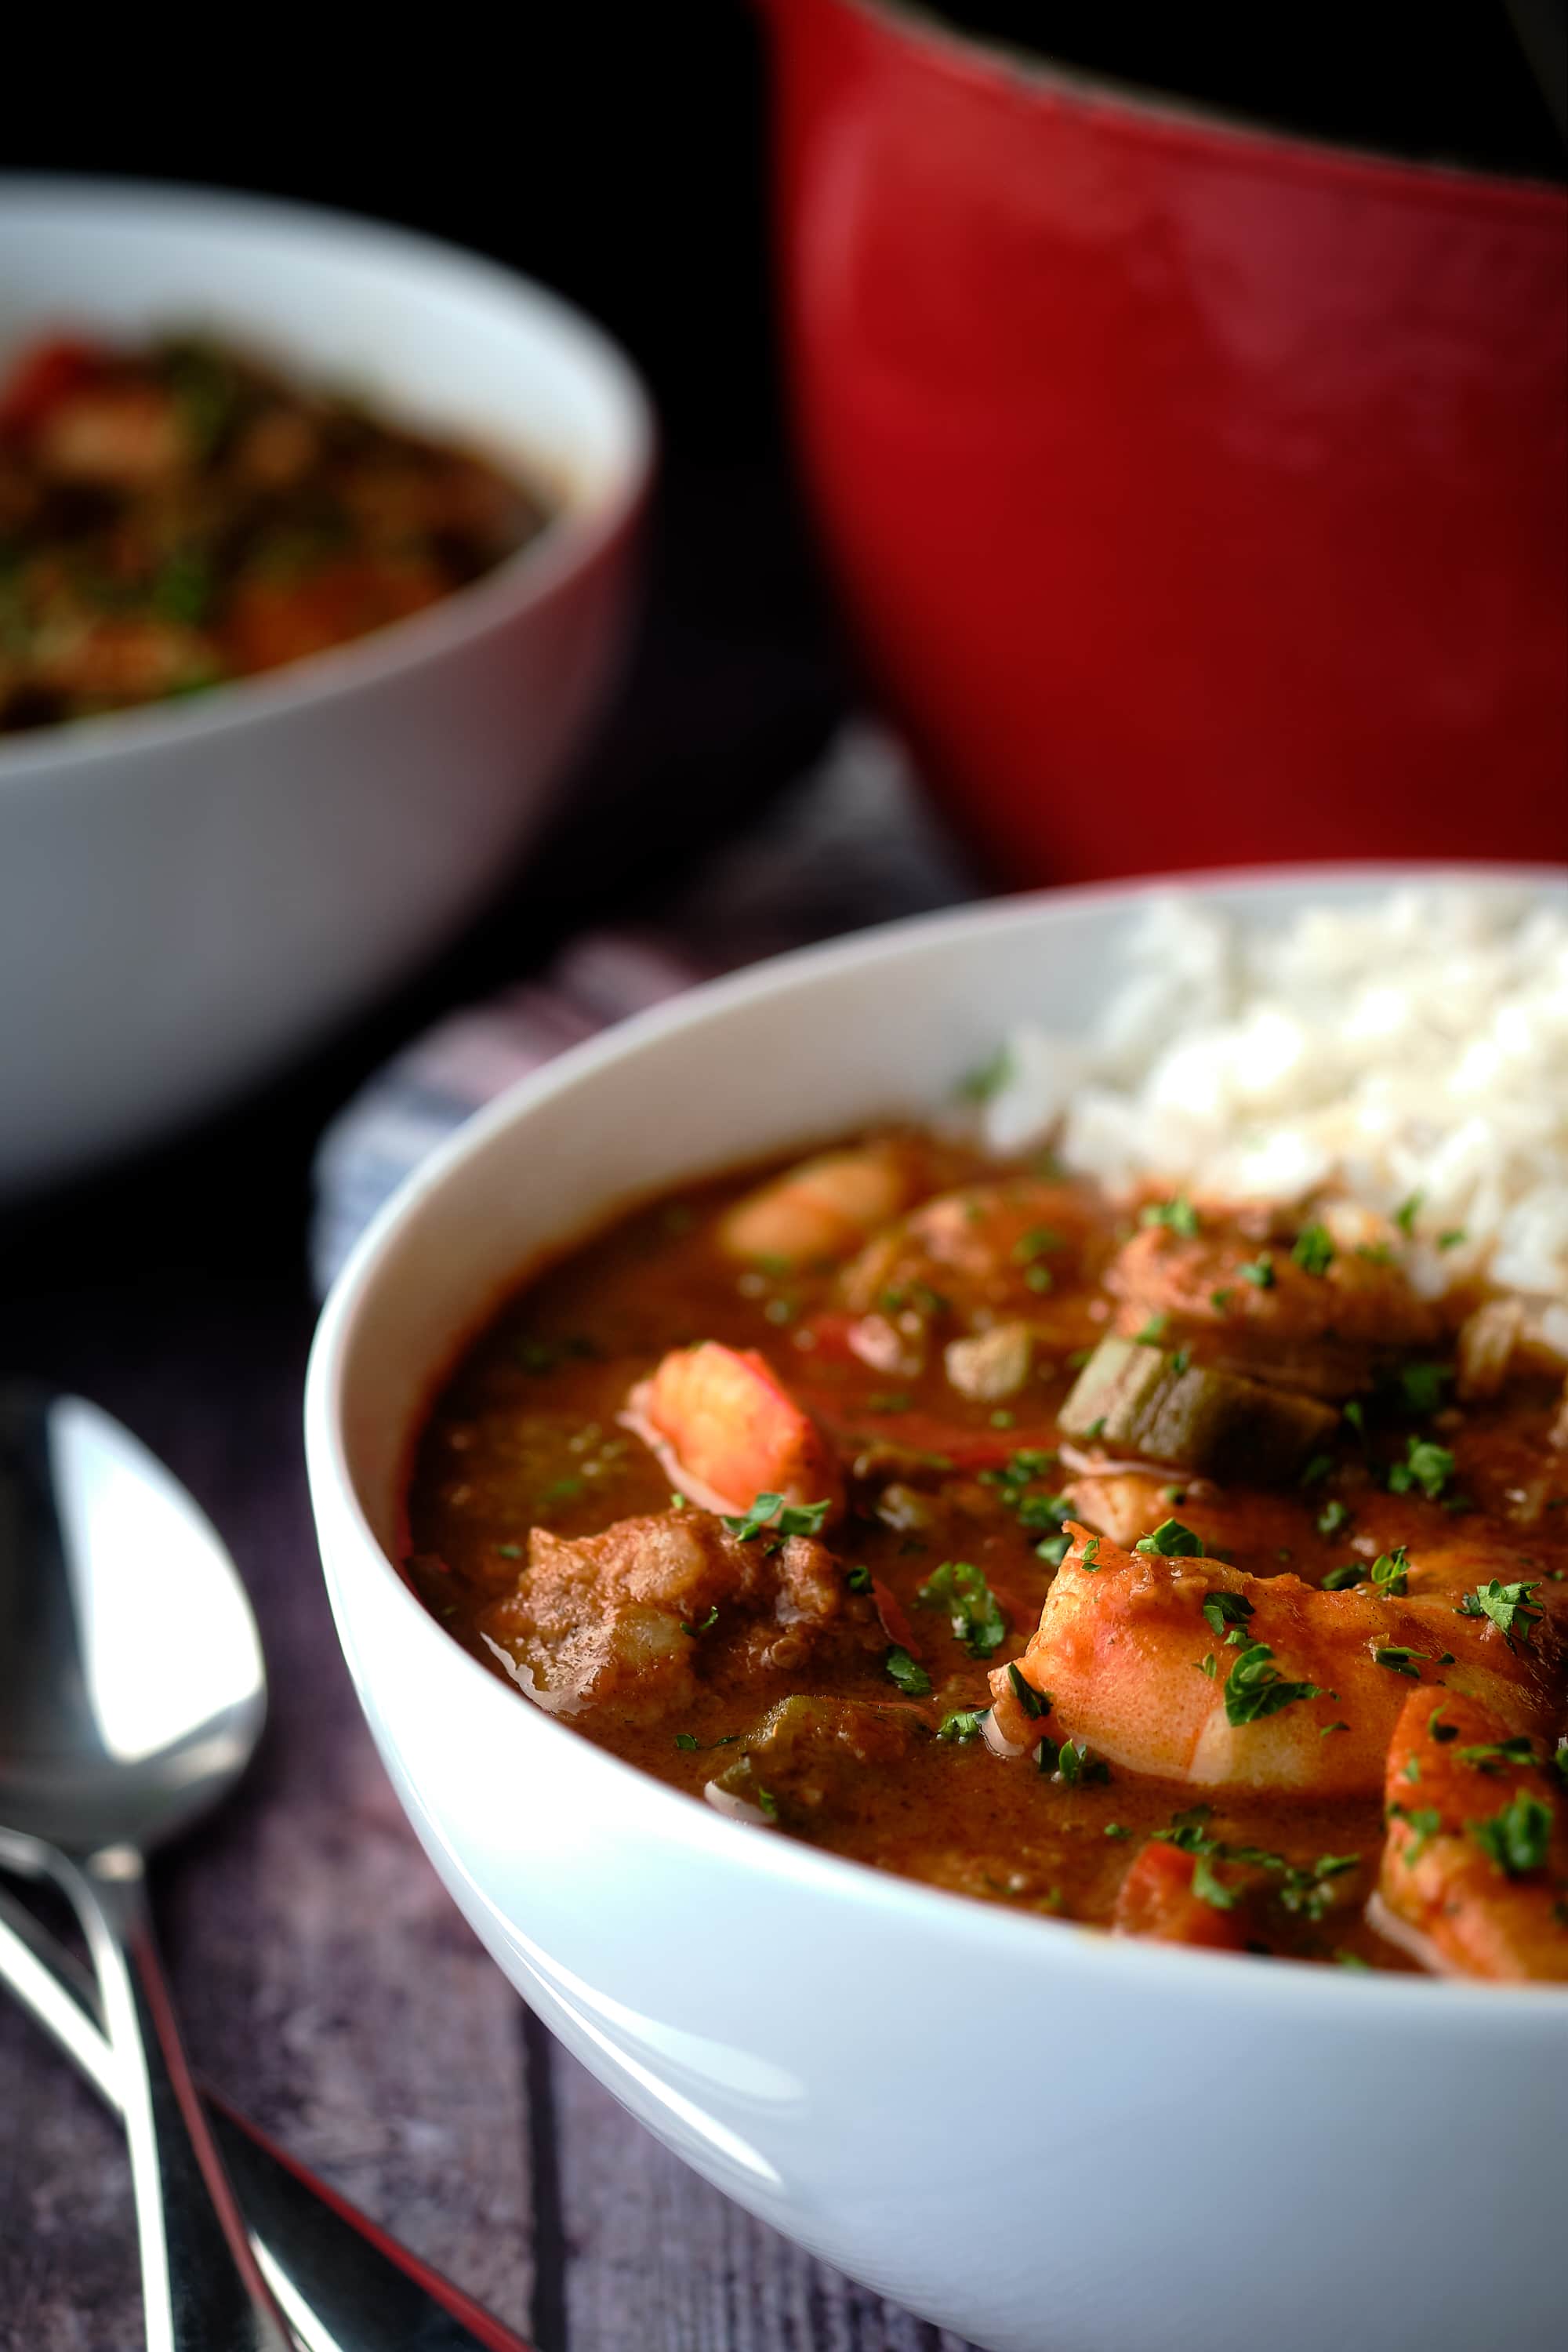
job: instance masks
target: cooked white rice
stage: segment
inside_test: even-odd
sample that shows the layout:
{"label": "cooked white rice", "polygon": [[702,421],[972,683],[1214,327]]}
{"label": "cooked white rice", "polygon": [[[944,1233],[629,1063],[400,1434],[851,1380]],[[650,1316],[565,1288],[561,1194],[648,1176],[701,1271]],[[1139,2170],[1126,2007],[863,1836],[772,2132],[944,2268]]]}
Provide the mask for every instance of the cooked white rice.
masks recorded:
{"label": "cooked white rice", "polygon": [[1481,1275],[1530,1300],[1535,1331],[1568,1358],[1568,913],[1515,889],[1448,887],[1405,889],[1367,908],[1312,909],[1276,930],[1249,929],[1212,903],[1176,895],[1152,899],[1120,963],[1121,976],[1087,1046],[1027,1025],[1014,1031],[981,1116],[988,1143],[1007,1153],[1051,1140],[1067,1165],[1121,1190],[1159,1181],[1206,1200],[1332,1203],[1329,1221],[1388,1238],[1404,1252],[1413,1282],[1429,1297]]}

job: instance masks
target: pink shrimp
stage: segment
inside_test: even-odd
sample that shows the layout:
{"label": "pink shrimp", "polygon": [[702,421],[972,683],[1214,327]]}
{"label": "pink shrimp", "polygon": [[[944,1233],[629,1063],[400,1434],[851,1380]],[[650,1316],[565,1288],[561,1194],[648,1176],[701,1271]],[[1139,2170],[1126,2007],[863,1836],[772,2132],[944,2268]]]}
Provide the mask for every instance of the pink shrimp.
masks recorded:
{"label": "pink shrimp", "polygon": [[1369,1908],[1371,1923],[1431,1968],[1494,1979],[1568,1981],[1568,1793],[1502,1716],[1464,1696],[1412,1693],[1399,1716],[1388,1753],[1385,1796],[1388,1824],[1379,1891]]}
{"label": "pink shrimp", "polygon": [[[1032,1689],[1050,1698],[1050,1735],[1071,1735],[1125,1769],[1202,1786],[1325,1798],[1374,1794],[1382,1786],[1389,1738],[1411,1683],[1439,1684],[1483,1698],[1513,1732],[1543,1732],[1555,1718],[1563,1690],[1560,1651],[1546,1638],[1512,1646],[1495,1622],[1458,1615],[1451,1601],[1392,1598],[1373,1587],[1323,1592],[1288,1574],[1260,1579],[1205,1557],[1119,1549],[1075,1524],[1072,1546],[1047,1597],[1037,1631],[1015,1667]],[[993,1673],[992,1743],[1005,1749],[1031,1745],[1047,1726],[1029,1718],[1005,1665]]]}
{"label": "pink shrimp", "polygon": [[676,1488],[706,1509],[731,1514],[743,1513],[760,1494],[774,1493],[786,1504],[828,1503],[830,1519],[842,1509],[843,1485],[830,1449],[810,1416],[792,1399],[762,1353],[710,1341],[668,1352],[650,1376],[632,1389],[619,1419],[653,1450]]}

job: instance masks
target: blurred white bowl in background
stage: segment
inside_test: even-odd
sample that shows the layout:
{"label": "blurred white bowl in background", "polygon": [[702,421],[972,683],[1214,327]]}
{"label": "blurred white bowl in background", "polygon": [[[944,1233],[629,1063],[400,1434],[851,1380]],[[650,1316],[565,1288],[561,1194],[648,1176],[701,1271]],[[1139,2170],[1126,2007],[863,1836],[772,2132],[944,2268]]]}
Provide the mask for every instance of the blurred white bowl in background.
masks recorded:
{"label": "blurred white bowl in background", "polygon": [[629,613],[633,548],[653,454],[651,415],[630,365],[583,317],[529,281],[458,249],[351,217],[246,197],[121,182],[0,179],[0,362],[37,335],[63,325],[124,340],[189,322],[251,345],[309,380],[347,381],[399,420],[449,433],[538,479],[562,504],[548,530],[496,571],[429,609],[353,643],[191,701],[0,739],[0,1192],[37,1184],[153,1136],[262,1076],[431,952],[536,829],[614,677]]}

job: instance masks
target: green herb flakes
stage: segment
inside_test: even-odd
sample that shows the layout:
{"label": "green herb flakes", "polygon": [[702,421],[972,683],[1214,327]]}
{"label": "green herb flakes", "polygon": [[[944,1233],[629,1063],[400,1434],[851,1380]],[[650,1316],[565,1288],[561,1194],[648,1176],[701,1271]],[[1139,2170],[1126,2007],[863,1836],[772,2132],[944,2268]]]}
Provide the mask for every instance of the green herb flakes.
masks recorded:
{"label": "green herb flakes", "polygon": [[1261,1642],[1239,1651],[1223,1689],[1227,1722],[1238,1727],[1265,1718],[1297,1702],[1333,1695],[1309,1681],[1292,1681],[1282,1677],[1273,1661],[1272,1649]]}
{"label": "green herb flakes", "polygon": [[817,1536],[832,1507],[827,1500],[807,1505],[786,1505],[781,1493],[759,1493],[748,1512],[738,1516],[723,1515],[722,1524],[731,1535],[742,1541],[752,1540],[768,1528],[774,1528],[782,1536]]}
{"label": "green herb flakes", "polygon": [[1009,1661],[1005,1670],[1013,1694],[1026,1717],[1032,1720],[1039,1718],[1050,1711],[1051,1701],[1048,1697],[1037,1692],[1023,1675],[1016,1662]]}
{"label": "green herb flakes", "polygon": [[1408,1563],[1406,1547],[1401,1545],[1389,1553],[1382,1554],[1373,1561],[1371,1570],[1371,1581],[1386,1597],[1405,1597],[1408,1589],[1407,1576]]}
{"label": "green herb flakes", "polygon": [[954,1638],[975,1658],[990,1657],[1006,1637],[1006,1620],[982,1570],[969,1561],[948,1561],[941,1564],[918,1590],[916,1597],[919,1605],[945,1609]]}
{"label": "green herb flakes", "polygon": [[1417,1488],[1430,1500],[1438,1500],[1456,1464],[1451,1451],[1431,1441],[1414,1436],[1407,1441],[1406,1460],[1389,1468],[1386,1484],[1391,1492],[1404,1494]]}
{"label": "green herb flakes", "polygon": [[1205,1557],[1205,1547],[1201,1538],[1182,1522],[1169,1517],[1149,1534],[1138,1539],[1135,1548],[1138,1551],[1167,1558],[1188,1557]]}
{"label": "green herb flakes", "polygon": [[1243,1596],[1226,1591],[1217,1591],[1211,1593],[1203,1603],[1202,1614],[1215,1633],[1224,1637],[1231,1628],[1242,1626],[1254,1613],[1254,1605]]}
{"label": "green herb flakes", "polygon": [[1163,1226],[1186,1238],[1194,1238],[1200,1231],[1200,1219],[1193,1204],[1184,1197],[1179,1196],[1170,1201],[1147,1204],[1141,1210],[1140,1220],[1144,1226]]}
{"label": "green herb flakes", "polygon": [[931,1691],[931,1678],[923,1667],[902,1646],[894,1646],[888,1652],[885,1661],[886,1671],[900,1690],[908,1696],[924,1696]]}
{"label": "green herb flakes", "polygon": [[1290,1252],[1292,1263],[1310,1276],[1320,1277],[1325,1276],[1336,1254],[1331,1235],[1324,1225],[1315,1223],[1303,1227]]}
{"label": "green herb flakes", "polygon": [[1513,1650],[1516,1642],[1528,1647],[1534,1624],[1544,1613],[1533,1600],[1539,1589],[1539,1581],[1524,1581],[1505,1585],[1495,1578],[1464,1594],[1456,1612],[1470,1618],[1487,1618],[1500,1630],[1509,1647]]}
{"label": "green herb flakes", "polygon": [[1554,1819],[1552,1806],[1521,1790],[1507,1805],[1489,1819],[1468,1822],[1468,1832],[1506,1877],[1514,1878],[1542,1867],[1547,1858]]}

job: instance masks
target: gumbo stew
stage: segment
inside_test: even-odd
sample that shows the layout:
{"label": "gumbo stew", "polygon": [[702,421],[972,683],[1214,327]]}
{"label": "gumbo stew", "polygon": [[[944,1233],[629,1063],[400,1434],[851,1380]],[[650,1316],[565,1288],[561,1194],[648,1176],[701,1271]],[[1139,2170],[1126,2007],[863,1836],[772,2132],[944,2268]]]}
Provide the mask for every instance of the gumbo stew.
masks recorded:
{"label": "gumbo stew", "polygon": [[133,351],[57,339],[25,353],[0,391],[0,734],[191,695],[353,639],[433,604],[497,565],[543,529],[547,511],[536,495],[474,454],[395,426],[354,398],[310,390],[222,342],[178,335]]}
{"label": "gumbo stew", "polygon": [[1163,1198],[1115,1202],[1043,1160],[1003,1166],[950,1140],[900,1132],[854,1142],[780,1171],[693,1186],[637,1212],[531,1282],[459,1364],[421,1436],[409,1495],[409,1575],[428,1607],[477,1656],[579,1734],[742,1822],[968,1895],[1102,1930],[1344,1965],[1568,1981],[1568,1423],[1560,1363],[1530,1348],[1506,1297],[1426,1301],[1405,1280],[1403,1226]]}

